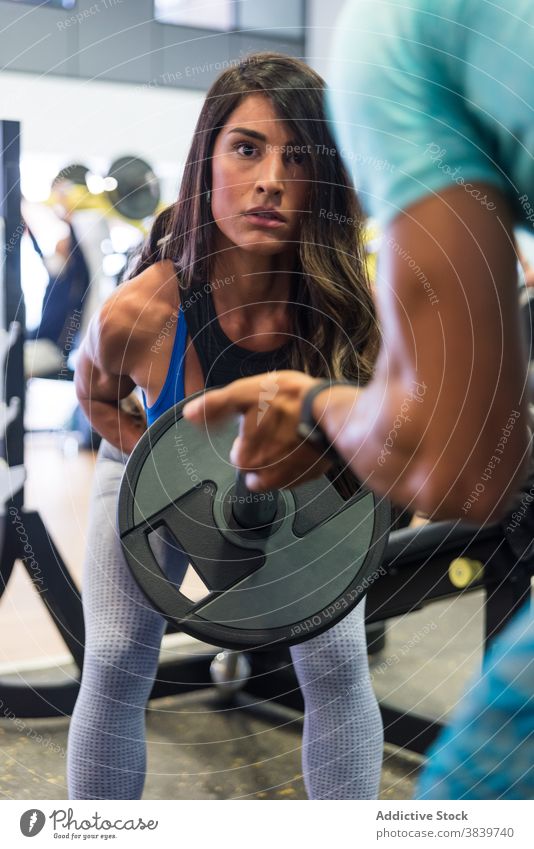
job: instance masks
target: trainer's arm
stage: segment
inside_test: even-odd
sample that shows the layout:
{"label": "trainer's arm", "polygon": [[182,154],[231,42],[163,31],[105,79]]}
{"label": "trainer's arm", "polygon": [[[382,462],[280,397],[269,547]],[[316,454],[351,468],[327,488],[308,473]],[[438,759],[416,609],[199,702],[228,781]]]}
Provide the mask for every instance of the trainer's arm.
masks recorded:
{"label": "trainer's arm", "polygon": [[103,306],[98,314],[92,319],[81,347],[75,374],[75,384],[78,400],[93,428],[114,446],[127,453],[131,452],[146,428],[146,424],[141,408],[133,412],[123,409],[121,403],[134,389],[135,384],[129,375],[129,362],[135,349],[128,317],[128,310],[118,290]]}
{"label": "trainer's arm", "polygon": [[385,234],[379,260],[378,298],[383,340],[374,380],[361,392],[351,417],[346,415],[350,399],[344,400],[342,392],[322,393],[316,399],[313,412],[336,447],[360,478],[368,479],[373,489],[439,518],[456,517],[481,522],[503,511],[507,495],[524,473],[528,441],[526,423],[525,372],[517,299],[516,266],[511,216],[505,196],[487,184],[472,187],[486,197],[486,206],[459,185],[427,197],[397,216]]}

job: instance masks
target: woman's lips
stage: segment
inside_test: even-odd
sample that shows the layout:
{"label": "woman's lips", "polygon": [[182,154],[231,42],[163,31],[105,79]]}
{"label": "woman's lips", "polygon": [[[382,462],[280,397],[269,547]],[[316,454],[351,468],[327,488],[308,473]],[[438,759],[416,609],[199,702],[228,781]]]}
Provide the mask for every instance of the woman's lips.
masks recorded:
{"label": "woman's lips", "polygon": [[286,222],[280,218],[271,216],[267,213],[252,212],[244,213],[244,216],[248,221],[256,226],[270,229],[279,227],[285,224]]}

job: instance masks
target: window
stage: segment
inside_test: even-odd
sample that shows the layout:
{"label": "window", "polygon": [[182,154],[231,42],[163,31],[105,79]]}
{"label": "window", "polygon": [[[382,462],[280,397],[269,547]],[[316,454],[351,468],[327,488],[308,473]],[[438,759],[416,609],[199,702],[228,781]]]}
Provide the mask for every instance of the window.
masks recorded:
{"label": "window", "polygon": [[154,19],[162,23],[226,31],[235,29],[236,5],[235,0],[154,0]]}
{"label": "window", "polygon": [[304,35],[304,0],[239,0],[154,0],[154,19],[162,23],[216,30],[223,32],[231,30],[253,30],[258,35],[282,39],[302,39]]}
{"label": "window", "polygon": [[12,2],[20,4],[24,3],[36,6],[47,7],[69,10],[75,7],[77,0],[8,0],[8,2]]}
{"label": "window", "polygon": [[303,0],[294,0],[290,3],[285,0],[269,0],[269,4],[263,0],[241,0],[238,4],[238,23],[239,29],[254,29],[258,35],[274,37],[281,39],[298,39],[303,38],[304,18]]}

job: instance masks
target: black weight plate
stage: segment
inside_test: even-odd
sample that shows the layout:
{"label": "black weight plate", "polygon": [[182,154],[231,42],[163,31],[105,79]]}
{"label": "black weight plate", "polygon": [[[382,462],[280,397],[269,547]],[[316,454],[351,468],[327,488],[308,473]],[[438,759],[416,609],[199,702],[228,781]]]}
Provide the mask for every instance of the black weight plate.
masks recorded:
{"label": "black weight plate", "polygon": [[[269,528],[240,532],[231,515],[231,501],[234,495],[235,470],[227,458],[239,427],[236,419],[206,433],[182,418],[183,401],[167,412],[147,430],[130,456],[121,484],[118,509],[119,532],[125,557],[134,577],[152,604],[169,620],[194,637],[221,646],[238,649],[268,648],[281,643],[291,644],[310,639],[335,624],[359,602],[370,585],[379,575],[390,523],[389,504],[363,487],[346,502],[325,477],[279,493],[277,517]],[[192,602],[168,576],[150,542],[151,535],[161,526],[174,541],[178,556],[186,552],[189,562],[206,589],[204,596]]]}
{"label": "black weight plate", "polygon": [[79,163],[72,163],[59,171],[52,181],[52,187],[63,181],[69,181],[76,185],[80,185],[87,189],[86,177],[89,172],[89,168],[86,166]]}
{"label": "black weight plate", "polygon": [[138,157],[125,156],[114,161],[110,167],[108,176],[114,178],[117,182],[117,187],[108,193],[114,207],[125,217],[134,220],[141,220],[154,214],[160,199],[160,193],[159,182],[150,165]]}

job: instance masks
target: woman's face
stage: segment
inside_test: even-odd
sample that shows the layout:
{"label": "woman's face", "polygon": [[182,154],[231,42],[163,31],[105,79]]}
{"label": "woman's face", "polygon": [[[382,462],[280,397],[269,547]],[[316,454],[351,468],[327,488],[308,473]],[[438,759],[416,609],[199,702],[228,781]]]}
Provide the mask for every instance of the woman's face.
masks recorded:
{"label": "woman's face", "polygon": [[251,94],[234,110],[217,136],[213,151],[211,193],[211,211],[219,230],[227,240],[242,249],[264,255],[271,255],[297,250],[293,242],[299,239],[302,211],[307,209],[310,190],[308,165],[309,153],[294,139],[287,124],[278,117],[269,98],[260,94]]}

